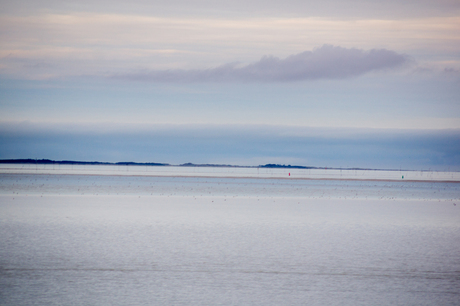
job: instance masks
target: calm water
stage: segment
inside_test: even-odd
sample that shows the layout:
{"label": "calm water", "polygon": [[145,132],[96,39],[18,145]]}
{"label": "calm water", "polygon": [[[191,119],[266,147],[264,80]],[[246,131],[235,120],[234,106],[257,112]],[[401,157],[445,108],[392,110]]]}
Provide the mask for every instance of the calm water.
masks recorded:
{"label": "calm water", "polygon": [[50,175],[0,174],[0,305],[9,305],[321,305],[458,305],[460,300],[460,187],[458,183],[336,181],[208,178],[132,177],[81,175]]}

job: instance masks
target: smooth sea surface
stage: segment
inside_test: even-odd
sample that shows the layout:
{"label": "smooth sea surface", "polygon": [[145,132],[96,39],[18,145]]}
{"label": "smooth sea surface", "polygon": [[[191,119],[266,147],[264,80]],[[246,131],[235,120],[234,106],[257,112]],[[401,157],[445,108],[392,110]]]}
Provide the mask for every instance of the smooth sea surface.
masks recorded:
{"label": "smooth sea surface", "polygon": [[212,177],[192,177],[133,175],[99,175],[95,173],[40,174],[31,172],[25,173],[0,173],[0,305],[460,305],[460,183],[455,182],[303,179]]}

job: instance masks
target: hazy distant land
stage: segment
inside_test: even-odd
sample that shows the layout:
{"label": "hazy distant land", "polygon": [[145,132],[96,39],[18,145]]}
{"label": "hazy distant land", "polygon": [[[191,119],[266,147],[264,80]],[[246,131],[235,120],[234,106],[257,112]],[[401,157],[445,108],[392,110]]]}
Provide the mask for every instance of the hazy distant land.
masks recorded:
{"label": "hazy distant land", "polygon": [[167,163],[145,162],[111,162],[89,161],[57,160],[43,159],[0,159],[0,164],[29,164],[52,165],[52,164],[59,165],[101,165],[124,166],[163,166],[186,167],[221,167],[244,168],[275,168],[298,169],[320,169],[343,170],[352,170],[395,171],[400,171],[405,169],[386,169],[366,168],[354,167],[350,168],[332,167],[310,166],[275,164],[269,163],[269,164],[254,166],[248,166],[224,164],[201,164],[187,163],[176,165]]}
{"label": "hazy distant land", "polygon": [[246,166],[219,164],[198,164],[188,163],[177,165],[165,163],[143,162],[126,162],[72,161],[68,160],[60,161],[45,159],[11,159],[7,160],[0,160],[0,173],[19,174],[29,173],[34,174],[66,174],[89,175],[148,176],[175,177],[251,178],[260,179],[291,179],[324,180],[393,181],[460,182],[460,172],[450,172],[426,170],[382,169],[348,168],[341,168],[270,164],[255,166]]}

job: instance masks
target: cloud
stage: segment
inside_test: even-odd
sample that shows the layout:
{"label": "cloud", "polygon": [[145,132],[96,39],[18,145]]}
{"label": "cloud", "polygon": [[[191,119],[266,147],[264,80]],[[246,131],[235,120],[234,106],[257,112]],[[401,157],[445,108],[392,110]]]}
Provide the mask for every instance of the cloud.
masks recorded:
{"label": "cloud", "polygon": [[66,124],[0,123],[0,159],[27,158],[64,160],[105,161],[117,162],[122,161],[155,162],[178,164],[189,162],[250,165],[255,166],[265,163],[297,164],[307,166],[349,167],[363,167],[387,169],[413,169],[460,170],[460,130],[406,130],[382,129],[317,128],[259,125],[189,125],[107,126],[100,124],[93,126]]}
{"label": "cloud", "polygon": [[359,49],[350,49],[329,45],[323,45],[322,47],[289,56],[284,59],[272,56],[264,56],[258,61],[248,65],[240,66],[236,63],[227,64],[211,69],[202,69],[184,70],[180,69],[168,70],[157,70],[131,74],[113,75],[114,78],[158,82],[232,82],[236,81],[277,82],[283,82],[324,79],[338,79],[358,76],[372,71],[396,68],[410,61],[408,56],[385,49],[374,49],[367,51]]}
{"label": "cloud", "polygon": [[245,0],[223,1],[197,0],[158,0],[154,1],[142,0],[125,1],[121,0],[81,0],[77,1],[71,0],[17,0],[13,1],[2,1],[2,10],[11,13],[30,13],[38,10],[55,11],[79,11],[133,13],[171,15],[193,15],[197,16],[212,15],[228,15],[232,14],[259,16],[330,16],[337,17],[344,16],[361,18],[365,16],[378,19],[387,18],[394,19],[408,17],[457,15],[460,9],[460,3],[456,0],[439,0],[435,1],[429,0],[389,0],[385,1],[375,0],[325,0],[321,1],[309,0],[287,0],[283,1],[269,0]]}

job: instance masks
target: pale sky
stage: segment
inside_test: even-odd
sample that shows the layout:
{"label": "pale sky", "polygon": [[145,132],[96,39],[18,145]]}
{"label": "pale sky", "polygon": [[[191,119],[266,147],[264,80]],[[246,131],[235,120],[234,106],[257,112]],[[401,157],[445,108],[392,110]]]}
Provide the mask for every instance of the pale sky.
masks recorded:
{"label": "pale sky", "polygon": [[[127,126],[135,136],[146,129],[154,132],[165,127],[203,126],[209,129],[239,129],[245,126],[261,126],[277,133],[287,128],[304,129],[372,129],[421,133],[435,130],[446,135],[459,134],[460,127],[460,2],[451,0],[369,1],[360,0],[338,1],[239,1],[182,0],[168,1],[25,1],[0,1],[0,132],[11,141],[11,130],[27,134],[23,126],[34,126],[28,132],[62,130],[101,135],[102,131],[112,133]],[[5,149],[0,151],[0,158],[46,158],[46,150],[39,156],[26,156],[27,149],[20,150],[11,142],[4,142]],[[233,160],[248,164],[275,157],[259,153]],[[294,154],[278,152],[277,160],[290,159]],[[139,157],[123,154],[120,147],[120,157],[134,160]],[[310,162],[308,158],[296,160],[302,163]],[[109,158],[95,154],[94,158]]]}

